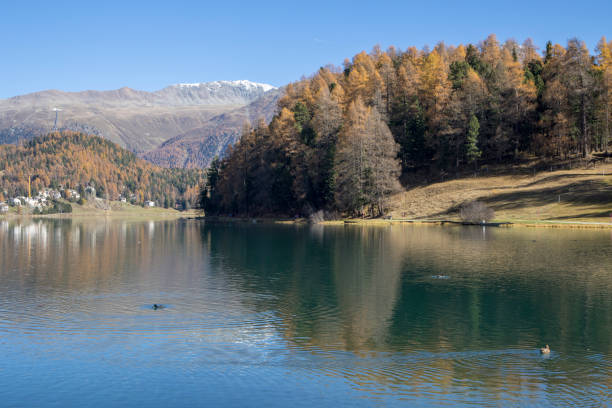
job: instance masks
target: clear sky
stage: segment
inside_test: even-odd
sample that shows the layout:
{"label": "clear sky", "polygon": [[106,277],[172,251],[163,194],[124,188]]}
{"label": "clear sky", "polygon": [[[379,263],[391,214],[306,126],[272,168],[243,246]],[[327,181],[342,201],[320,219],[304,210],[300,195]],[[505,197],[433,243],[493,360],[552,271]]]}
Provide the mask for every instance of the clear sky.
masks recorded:
{"label": "clear sky", "polygon": [[571,36],[581,38],[592,50],[602,35],[612,38],[612,1],[517,0],[513,1],[373,1],[244,1],[220,0],[212,2],[171,0],[157,1],[108,0],[104,1],[50,1],[3,1],[0,10],[0,98],[46,89],[58,89],[72,91],[88,89],[113,89],[125,86],[146,90],[157,90],[171,83],[245,79],[279,86],[298,79],[329,63],[340,65],[344,59],[378,44],[385,48],[391,45],[404,49],[413,45],[419,48],[442,41],[448,44],[477,43],[491,33],[497,34],[499,41],[514,37],[519,43],[529,36],[542,48],[547,40],[564,44]]}

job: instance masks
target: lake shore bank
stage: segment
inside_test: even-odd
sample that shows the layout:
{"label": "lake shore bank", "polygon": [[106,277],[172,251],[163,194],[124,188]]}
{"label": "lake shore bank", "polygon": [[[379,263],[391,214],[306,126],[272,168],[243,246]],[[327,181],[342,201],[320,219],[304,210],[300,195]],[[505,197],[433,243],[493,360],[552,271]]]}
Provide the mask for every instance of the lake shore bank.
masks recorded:
{"label": "lake shore bank", "polygon": [[68,213],[40,214],[35,214],[30,211],[26,212],[25,209],[21,214],[13,207],[8,213],[0,214],[0,219],[66,219],[89,218],[93,219],[100,218],[126,218],[149,219],[161,219],[166,218],[170,219],[183,218],[194,218],[202,213],[197,210],[189,210],[181,211],[169,208],[155,207],[148,208],[117,202],[112,202],[108,209],[100,208],[90,205],[79,205],[71,202],[72,212]]}
{"label": "lake shore bank", "polygon": [[[454,220],[448,220],[440,219],[436,220],[420,219],[384,219],[380,218],[368,219],[364,219],[346,218],[348,219],[330,220],[312,224],[312,225],[331,226],[349,225],[362,226],[384,226],[405,224],[439,226],[487,227],[504,228],[522,227],[541,228],[587,228],[612,229],[612,223],[573,221],[550,221],[528,220],[516,220],[512,222],[498,220],[483,224],[472,224]],[[209,222],[229,223],[278,224],[296,225],[303,224],[310,224],[307,218],[288,219],[269,217],[255,217],[251,218],[239,217],[203,217],[199,216],[195,219],[203,220]]]}

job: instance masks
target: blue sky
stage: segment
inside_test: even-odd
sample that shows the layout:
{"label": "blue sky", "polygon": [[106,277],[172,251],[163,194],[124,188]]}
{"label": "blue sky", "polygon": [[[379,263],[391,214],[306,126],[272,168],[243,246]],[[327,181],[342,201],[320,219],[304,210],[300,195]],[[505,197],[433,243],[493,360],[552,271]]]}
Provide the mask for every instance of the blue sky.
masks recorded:
{"label": "blue sky", "polygon": [[592,49],[603,34],[612,39],[612,1],[484,1],[305,1],[236,2],[231,0],[211,2],[201,1],[59,1],[3,1],[0,10],[0,98],[46,89],[58,89],[72,91],[88,89],[114,89],[124,86],[153,91],[172,83],[243,79],[281,85],[310,74],[321,66],[331,63],[338,65],[346,58],[379,44],[384,48],[392,44],[402,49],[413,45],[419,48],[442,41],[448,44],[477,42],[494,32],[500,40],[514,38],[521,42],[529,36],[542,48],[548,39],[563,44],[576,35]]}

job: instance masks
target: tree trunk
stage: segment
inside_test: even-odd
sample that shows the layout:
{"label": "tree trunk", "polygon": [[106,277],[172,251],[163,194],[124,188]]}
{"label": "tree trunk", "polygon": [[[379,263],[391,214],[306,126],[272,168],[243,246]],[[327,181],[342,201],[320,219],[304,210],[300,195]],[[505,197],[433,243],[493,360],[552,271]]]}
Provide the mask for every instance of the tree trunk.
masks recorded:
{"label": "tree trunk", "polygon": [[586,157],[587,151],[587,133],[586,112],[586,107],[585,98],[583,94],[582,99],[582,133],[582,144],[581,149],[582,157]]}
{"label": "tree trunk", "polygon": [[605,124],[604,145],[604,149],[607,157],[608,149],[608,138],[610,134],[609,123],[610,120],[609,115],[609,104],[607,99],[606,102],[606,115]]}
{"label": "tree trunk", "polygon": [[456,137],[456,172],[458,172],[459,166],[459,134],[457,134]]}

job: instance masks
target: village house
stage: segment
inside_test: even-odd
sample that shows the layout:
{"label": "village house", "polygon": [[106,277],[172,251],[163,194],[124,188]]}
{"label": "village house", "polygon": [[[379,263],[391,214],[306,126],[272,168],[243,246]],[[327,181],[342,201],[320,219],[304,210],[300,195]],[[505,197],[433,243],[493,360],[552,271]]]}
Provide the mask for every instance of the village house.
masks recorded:
{"label": "village house", "polygon": [[76,190],[72,189],[67,189],[64,191],[64,195],[66,199],[73,200],[79,200],[81,196],[80,195]]}
{"label": "village house", "polygon": [[9,211],[9,207],[5,202],[1,202],[0,205],[0,213],[7,213]]}
{"label": "village house", "polygon": [[35,202],[39,204],[45,204],[47,200],[47,196],[39,194],[35,197],[26,199],[26,202],[31,201],[31,202]]}
{"label": "village house", "polygon": [[126,203],[127,201],[127,199],[123,196],[119,196],[119,201],[123,203]]}
{"label": "village house", "polygon": [[35,198],[27,198],[25,199],[25,203],[28,207],[41,209],[45,204],[46,200],[44,197],[37,197]]}
{"label": "village house", "polygon": [[145,206],[148,207],[155,207],[155,202],[151,201],[145,201]]}
{"label": "village house", "polygon": [[[50,206],[50,200],[57,200],[61,199],[62,195],[60,191],[50,188],[45,188],[40,190],[35,197],[31,197],[19,196],[9,199],[7,204],[3,202],[4,205],[17,206],[27,206],[31,208],[36,208],[40,210],[44,207]],[[71,191],[73,192],[72,197],[76,197],[77,200],[80,196],[75,190],[61,190],[66,194],[67,198],[70,193],[65,193]]]}
{"label": "village house", "polygon": [[89,196],[96,196],[96,189],[92,186],[87,186],[85,189],[85,194]]}

